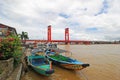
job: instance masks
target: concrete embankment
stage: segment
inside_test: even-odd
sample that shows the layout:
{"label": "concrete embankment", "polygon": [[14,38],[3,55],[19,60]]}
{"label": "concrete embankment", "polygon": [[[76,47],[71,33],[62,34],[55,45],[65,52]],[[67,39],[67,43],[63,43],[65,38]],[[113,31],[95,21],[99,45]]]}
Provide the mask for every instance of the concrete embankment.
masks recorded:
{"label": "concrete embankment", "polygon": [[7,80],[20,80],[22,69],[22,63],[18,65],[18,66],[13,72]]}
{"label": "concrete embankment", "polygon": [[15,59],[11,58],[7,60],[0,60],[0,70],[1,68],[0,80],[6,80],[7,77],[10,76],[10,75],[13,71],[13,64],[14,60]]}
{"label": "concrete embankment", "polygon": [[[7,79],[4,80],[20,80],[23,70],[23,63],[20,63],[12,72]],[[26,50],[27,49],[23,48],[22,53],[23,53],[22,58],[23,58]],[[6,73],[6,75],[7,75],[7,74]]]}

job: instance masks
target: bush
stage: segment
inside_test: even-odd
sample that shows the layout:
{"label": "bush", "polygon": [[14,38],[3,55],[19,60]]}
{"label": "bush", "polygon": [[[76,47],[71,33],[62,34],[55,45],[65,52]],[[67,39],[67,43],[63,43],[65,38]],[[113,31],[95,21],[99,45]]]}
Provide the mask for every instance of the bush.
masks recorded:
{"label": "bush", "polygon": [[11,36],[13,35],[0,39],[0,60],[6,60],[12,57],[14,58],[15,65],[16,63],[17,65],[20,61],[20,58],[22,54],[21,45],[21,40],[16,36]]}

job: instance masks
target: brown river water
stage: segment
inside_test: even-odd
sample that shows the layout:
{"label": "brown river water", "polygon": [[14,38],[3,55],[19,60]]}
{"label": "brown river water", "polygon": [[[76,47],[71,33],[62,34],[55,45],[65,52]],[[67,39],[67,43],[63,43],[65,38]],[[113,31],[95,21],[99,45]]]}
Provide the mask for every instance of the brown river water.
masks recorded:
{"label": "brown river water", "polygon": [[[21,80],[120,80],[120,45],[118,44],[112,44],[104,45],[106,44],[102,44],[100,45],[66,45],[68,46],[64,45],[58,45],[59,48],[71,51],[72,52],[72,56],[71,57],[76,59],[85,63],[89,63],[90,65],[90,66],[80,71],[73,71],[64,69],[57,66],[52,65],[55,70],[55,74],[54,72],[51,76],[48,77],[41,75],[37,73],[31,69],[23,76]],[[65,54],[68,56],[70,56],[70,54]]]}

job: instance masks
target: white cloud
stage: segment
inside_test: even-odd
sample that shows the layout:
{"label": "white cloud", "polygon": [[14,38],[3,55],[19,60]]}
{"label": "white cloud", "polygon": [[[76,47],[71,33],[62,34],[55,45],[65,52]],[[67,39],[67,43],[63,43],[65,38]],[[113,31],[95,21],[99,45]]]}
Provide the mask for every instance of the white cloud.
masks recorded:
{"label": "white cloud", "polygon": [[[120,12],[120,8],[119,10],[120,5],[120,1],[118,0],[4,0],[0,1],[0,23],[3,23],[16,28],[18,33],[21,33],[22,31],[26,31],[28,32],[31,39],[42,39],[42,38],[46,39],[47,37],[47,27],[48,25],[52,25],[53,32],[51,33],[53,34],[52,37],[54,39],[64,39],[64,29],[67,27],[71,28],[70,29],[70,39],[85,40],[111,40],[120,39],[120,35],[119,37],[120,31],[120,25],[119,20],[120,22],[120,15],[119,17]],[[105,6],[105,4],[107,4],[107,13],[99,13]],[[91,28],[95,28],[98,30],[96,31],[87,31]],[[102,3],[105,1],[106,3]],[[115,35],[113,36],[110,35]]]}

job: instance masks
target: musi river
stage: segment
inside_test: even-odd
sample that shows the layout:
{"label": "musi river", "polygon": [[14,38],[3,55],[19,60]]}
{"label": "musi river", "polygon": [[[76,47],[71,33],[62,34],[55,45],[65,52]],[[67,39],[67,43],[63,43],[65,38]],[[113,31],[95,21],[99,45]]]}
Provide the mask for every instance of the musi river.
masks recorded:
{"label": "musi river", "polygon": [[55,68],[55,73],[54,73],[50,76],[48,77],[41,75],[37,73],[31,69],[20,79],[23,80],[120,80],[120,45],[118,44],[110,44],[104,45],[106,44],[101,44],[99,45],[58,45],[59,48],[71,51],[73,53],[71,54],[66,54],[67,56],[71,56],[71,57],[81,61],[85,63],[89,63],[90,65],[90,66],[80,71],[73,71],[61,68],[57,66],[53,65],[54,70]]}

